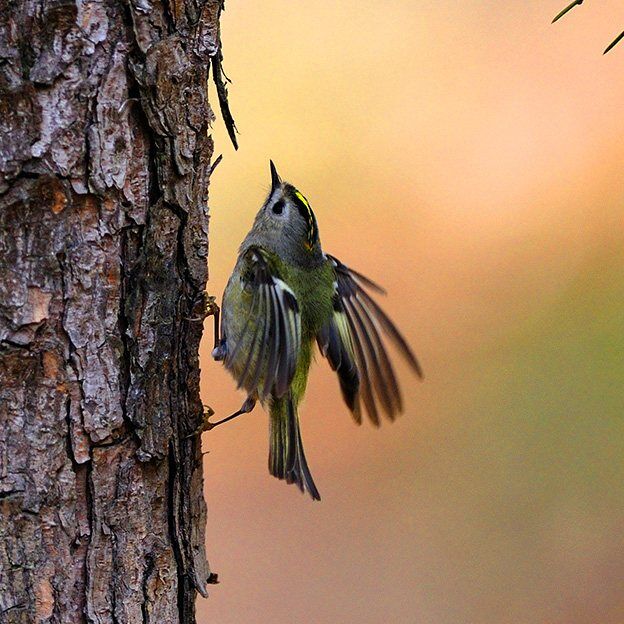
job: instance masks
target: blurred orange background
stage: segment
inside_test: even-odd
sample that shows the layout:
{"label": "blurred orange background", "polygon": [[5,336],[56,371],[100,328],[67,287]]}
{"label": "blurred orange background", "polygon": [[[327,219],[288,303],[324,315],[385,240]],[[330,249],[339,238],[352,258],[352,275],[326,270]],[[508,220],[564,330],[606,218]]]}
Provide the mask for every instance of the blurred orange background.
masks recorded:
{"label": "blurred orange background", "polygon": [[[242,240],[270,185],[268,159],[309,198],[318,220],[324,249],[388,288],[383,305],[405,333],[422,362],[427,377],[422,384],[400,366],[407,409],[394,425],[356,427],[342,402],[335,377],[324,360],[316,358],[301,416],[307,457],[323,500],[318,504],[267,474],[268,420],[261,408],[204,436],[209,559],[221,581],[197,607],[201,623],[604,624],[624,622],[624,259],[624,42],[603,58],[601,51],[624,27],[624,5],[618,0],[582,4],[554,26],[549,24],[566,0],[519,2],[266,0],[252,3],[229,0],[222,21],[226,73],[231,77],[230,100],[240,133],[240,150],[234,153],[219,117],[213,126],[217,152],[225,155],[211,182],[210,292],[220,298]],[[211,361],[212,321],[208,319],[202,353],[202,398],[223,417],[239,407],[244,398],[220,364]]]}

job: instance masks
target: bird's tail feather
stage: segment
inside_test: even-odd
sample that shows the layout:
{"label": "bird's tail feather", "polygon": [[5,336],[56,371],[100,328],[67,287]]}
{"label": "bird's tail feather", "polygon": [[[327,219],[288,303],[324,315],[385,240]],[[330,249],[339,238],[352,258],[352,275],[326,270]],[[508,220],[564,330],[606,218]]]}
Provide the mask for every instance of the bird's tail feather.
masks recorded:
{"label": "bird's tail feather", "polygon": [[270,435],[269,470],[272,475],[287,482],[296,484],[302,492],[307,491],[314,500],[320,500],[320,496],[311,474],[305,457],[296,407],[290,394],[280,399],[274,399],[270,409]]}

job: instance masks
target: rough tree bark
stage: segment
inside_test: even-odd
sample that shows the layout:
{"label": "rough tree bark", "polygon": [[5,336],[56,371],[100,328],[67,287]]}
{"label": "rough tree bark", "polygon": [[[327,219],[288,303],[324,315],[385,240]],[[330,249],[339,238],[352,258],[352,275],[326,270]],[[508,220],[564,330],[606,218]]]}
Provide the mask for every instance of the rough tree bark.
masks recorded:
{"label": "rough tree bark", "polygon": [[209,65],[219,59],[219,0],[0,0],[0,622],[82,623],[193,622],[196,591],[204,594],[211,578],[204,552],[205,509],[199,436],[189,436],[202,420],[197,352],[203,325],[197,321],[207,277],[207,191],[213,144],[207,132],[213,116],[206,97]]}

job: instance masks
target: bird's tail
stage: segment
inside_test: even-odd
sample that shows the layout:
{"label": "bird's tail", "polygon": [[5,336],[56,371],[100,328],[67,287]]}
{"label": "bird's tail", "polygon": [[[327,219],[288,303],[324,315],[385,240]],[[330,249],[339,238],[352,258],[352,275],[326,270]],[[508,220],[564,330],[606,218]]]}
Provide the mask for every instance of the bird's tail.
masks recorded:
{"label": "bird's tail", "polygon": [[273,400],[270,409],[270,431],[269,470],[272,475],[289,483],[295,483],[302,491],[307,491],[314,500],[320,500],[320,496],[312,477],[304,454],[296,405],[293,401],[290,392],[286,396]]}

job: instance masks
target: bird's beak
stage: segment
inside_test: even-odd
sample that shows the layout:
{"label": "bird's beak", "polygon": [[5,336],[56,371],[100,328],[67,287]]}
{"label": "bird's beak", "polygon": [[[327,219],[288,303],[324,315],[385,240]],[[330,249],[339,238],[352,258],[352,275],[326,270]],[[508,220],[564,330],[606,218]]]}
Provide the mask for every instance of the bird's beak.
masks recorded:
{"label": "bird's beak", "polygon": [[282,184],[282,181],[280,177],[272,160],[270,160],[271,182],[272,183],[271,192],[272,192]]}

